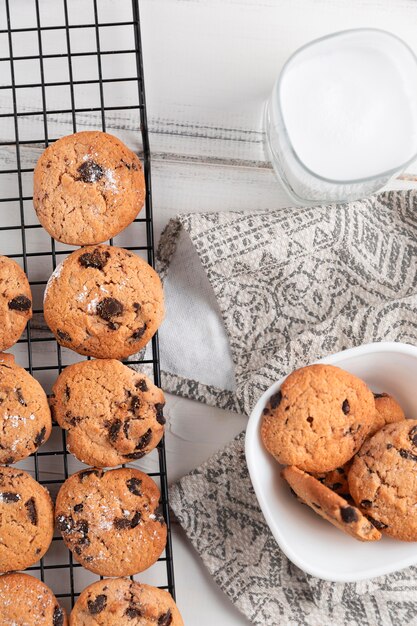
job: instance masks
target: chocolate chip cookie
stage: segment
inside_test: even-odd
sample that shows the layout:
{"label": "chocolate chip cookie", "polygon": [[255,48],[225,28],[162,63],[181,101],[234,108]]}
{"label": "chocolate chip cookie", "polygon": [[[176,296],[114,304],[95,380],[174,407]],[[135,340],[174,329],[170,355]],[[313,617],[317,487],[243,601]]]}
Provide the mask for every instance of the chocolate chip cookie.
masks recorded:
{"label": "chocolate chip cookie", "polygon": [[98,624],[105,626],[132,626],[132,624],[139,626],[183,626],[184,622],[174,601],[167,591],[154,587],[136,582],[126,578],[115,578],[97,581],[86,588],[80,595],[72,611],[70,618],[70,626],[94,626]]}
{"label": "chocolate chip cookie", "polygon": [[405,420],[405,415],[403,410],[396,400],[390,395],[386,393],[374,393],[374,397],[376,410],[376,415],[374,424],[369,434],[371,435],[387,424]]}
{"label": "chocolate chip cookie", "polygon": [[0,467],[0,572],[7,572],[24,569],[37,562],[46,552],[52,540],[53,532],[53,505],[47,490],[31,477],[28,473],[16,468],[8,467]]}
{"label": "chocolate chip cookie", "polygon": [[163,436],[165,419],[163,415],[164,395],[146,376],[124,365],[120,361],[103,359],[80,362],[69,366],[61,373],[54,385],[51,401],[52,410],[59,425],[67,431],[67,448],[82,462],[97,467],[110,467],[129,462],[140,458],[155,448]]}
{"label": "chocolate chip cookie", "polygon": [[350,502],[353,500],[349,492],[348,477],[348,473],[353,461],[352,459],[343,465],[329,472],[314,475],[321,483]]}
{"label": "chocolate chip cookie", "polygon": [[40,384],[27,372],[15,363],[13,355],[0,352],[0,464],[11,464],[25,458],[37,450],[50,436],[52,427],[51,418],[47,397]]}
{"label": "chocolate chip cookie", "polygon": [[28,280],[25,273],[15,261],[4,256],[0,256],[0,352],[9,348],[20,338],[25,328],[28,321],[32,316],[32,296]]}
{"label": "chocolate chip cookie", "polygon": [[158,509],[160,493],[154,481],[145,474],[133,468],[123,468],[106,471],[91,468],[77,473],[68,478],[59,491],[56,503],[56,522],[66,544],[73,553],[75,559],[92,572],[105,576],[129,576],[147,569],[158,559],[165,547],[167,534],[166,524]]}
{"label": "chocolate chip cookie", "polygon": [[0,625],[5,626],[67,626],[68,622],[65,611],[60,605],[49,587],[35,577],[21,573],[0,575]]}
{"label": "chocolate chip cookie", "polygon": [[121,248],[103,245],[84,247],[74,252],[64,260],[51,277],[45,290],[44,309],[45,320],[61,345],[68,347],[81,354],[101,358],[113,358],[122,359],[140,350],[152,337],[162,321],[164,314],[163,292],[159,276],[145,261],[131,252]]}
{"label": "chocolate chip cookie", "polygon": [[34,172],[34,187],[33,202],[38,218],[42,225],[53,238],[68,244],[83,245],[100,243],[116,235],[133,221],[143,206],[145,195],[145,184],[141,163],[137,156],[118,139],[112,135],[99,131],[84,131],[61,138],[49,146],[43,153],[39,159]]}
{"label": "chocolate chip cookie", "polygon": [[355,458],[348,476],[350,491],[356,503],[376,527],[388,535],[404,541],[417,541],[417,420],[402,420],[396,423],[388,424],[367,440]]}
{"label": "chocolate chip cookie", "polygon": [[368,434],[375,419],[375,405],[373,394],[362,380],[335,366],[320,364],[316,364],[299,369],[290,374],[281,386],[280,390],[271,397],[264,410],[261,431],[263,442],[267,450],[282,464],[293,465],[312,473],[326,472],[341,466],[353,457],[360,447]]}
{"label": "chocolate chip cookie", "polygon": [[361,541],[375,541],[381,539],[381,534],[369,520],[363,515],[359,509],[351,505],[346,500],[324,485],[314,477],[293,466],[289,466],[282,470],[282,475],[302,502],[309,506],[322,517],[344,532]]}

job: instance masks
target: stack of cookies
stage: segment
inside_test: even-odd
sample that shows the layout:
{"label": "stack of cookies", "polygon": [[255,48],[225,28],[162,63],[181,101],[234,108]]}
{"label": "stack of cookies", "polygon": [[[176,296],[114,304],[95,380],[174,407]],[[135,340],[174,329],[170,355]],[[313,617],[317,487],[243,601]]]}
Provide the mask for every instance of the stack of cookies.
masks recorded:
{"label": "stack of cookies", "polygon": [[[125,577],[144,571],[156,562],[165,548],[167,528],[160,503],[160,490],[151,478],[135,468],[108,469],[134,461],[155,449],[164,434],[164,394],[150,379],[119,361],[141,350],[153,337],[164,317],[164,302],[161,281],[151,266],[131,251],[103,244],[131,223],[143,206],[146,191],[142,167],[138,157],[116,138],[101,131],[86,132],[64,137],[48,147],[38,161],[34,175],[34,205],[41,224],[57,241],[80,246],[55,269],[46,286],[43,315],[59,344],[93,359],[68,366],[55,381],[49,403],[41,386],[7,354],[0,353],[0,489],[0,623],[67,625],[65,613],[49,589],[31,576],[10,572],[30,567],[46,553],[53,538],[54,520],[74,559],[90,571],[102,576]],[[136,623],[163,626],[180,626],[184,623],[169,593],[122,577],[93,584],[82,593],[69,619],[73,626],[98,622],[119,625]],[[69,477],[61,487],[54,507],[49,493],[26,472],[9,466],[35,452],[51,436],[51,416],[67,433],[67,449],[89,467]],[[18,340],[32,314],[32,297],[27,277],[15,262],[0,256],[0,351],[9,348]]]}
{"label": "stack of cookies", "polygon": [[373,393],[361,379],[335,366],[319,364],[297,369],[285,379],[279,391],[272,396],[264,410],[261,429],[262,440],[267,450],[283,466],[282,475],[300,501],[309,506],[319,515],[343,531],[361,541],[375,541],[380,539],[382,533],[404,541],[417,541],[417,420],[407,420],[402,409],[393,397],[385,393]]}

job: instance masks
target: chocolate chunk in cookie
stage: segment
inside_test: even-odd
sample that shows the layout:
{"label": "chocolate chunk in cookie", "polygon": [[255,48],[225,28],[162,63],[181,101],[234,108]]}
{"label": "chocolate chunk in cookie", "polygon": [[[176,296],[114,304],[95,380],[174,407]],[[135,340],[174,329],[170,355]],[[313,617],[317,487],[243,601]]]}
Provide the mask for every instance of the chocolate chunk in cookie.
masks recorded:
{"label": "chocolate chunk in cookie", "polygon": [[104,175],[104,169],[98,164],[92,160],[87,160],[82,163],[77,169],[79,175],[79,179],[83,182],[88,183],[94,183],[100,180]]}
{"label": "chocolate chunk in cookie", "polygon": [[102,270],[106,265],[110,255],[107,251],[103,252],[98,248],[96,248],[91,251],[83,254],[79,257],[78,261],[82,267],[87,268],[92,268]]}
{"label": "chocolate chunk in cookie", "polygon": [[31,299],[23,295],[19,295],[14,298],[8,302],[8,308],[15,311],[26,312],[31,309],[32,305]]}

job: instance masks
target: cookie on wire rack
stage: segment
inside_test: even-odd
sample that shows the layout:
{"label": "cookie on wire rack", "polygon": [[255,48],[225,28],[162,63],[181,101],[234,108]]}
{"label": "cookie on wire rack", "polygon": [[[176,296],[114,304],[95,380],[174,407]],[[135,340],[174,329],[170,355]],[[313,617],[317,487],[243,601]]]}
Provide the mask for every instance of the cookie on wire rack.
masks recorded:
{"label": "cookie on wire rack", "polygon": [[24,369],[16,364],[12,354],[0,353],[0,464],[12,464],[27,457],[38,449],[49,438],[52,428],[51,415],[46,394],[38,381],[34,378]]}
{"label": "cookie on wire rack", "polygon": [[137,352],[146,345],[158,329],[164,317],[164,302],[162,286],[158,275],[152,267],[136,254],[125,249],[106,245],[85,247],[71,253],[56,269],[50,278],[45,290],[44,307],[45,320],[61,345],[69,348],[80,354],[101,358],[122,359]]}
{"label": "cookie on wire rack", "polygon": [[82,591],[71,613],[70,620],[70,626],[95,626],[99,619],[101,624],[108,626],[131,626],[131,624],[138,624],[158,626],[183,626],[184,622],[172,597],[167,591],[148,585],[139,583],[126,578],[112,578],[98,581],[90,585]]}
{"label": "cookie on wire rack", "polygon": [[87,569],[102,576],[129,576],[143,571],[156,562],[165,548],[167,533],[167,528],[164,519],[158,511],[160,492],[154,481],[141,471],[131,468],[122,468],[105,471],[95,468],[89,468],[70,476],[61,487],[56,500],[56,522],[66,545],[72,552],[75,559]]}
{"label": "cookie on wire rack", "polygon": [[48,146],[39,159],[35,168],[33,201],[38,218],[42,225],[53,238],[61,242],[79,246],[101,243],[117,235],[134,220],[143,206],[145,197],[145,183],[141,163],[138,157],[116,137],[101,131],[83,131],[62,138]]}
{"label": "cookie on wire rack", "polygon": [[67,431],[67,449],[85,464],[97,467],[112,467],[141,458],[155,448],[163,436],[165,419],[162,413],[165,401],[163,392],[151,382],[149,378],[114,359],[101,359],[79,362],[66,367],[53,385],[51,403],[51,407],[55,418],[59,425]]}
{"label": "cookie on wire rack", "polygon": [[59,604],[51,589],[44,583],[36,578],[23,573],[12,573],[0,576],[0,624],[7,626],[12,625],[21,626],[67,626],[68,622],[65,610]]}
{"label": "cookie on wire rack", "polygon": [[52,541],[54,524],[53,511],[53,504],[48,491],[26,472],[14,467],[0,467],[0,572],[7,572],[25,569],[35,563],[45,555]]}
{"label": "cookie on wire rack", "polygon": [[0,256],[0,352],[9,348],[16,343],[21,336],[25,328],[27,323],[32,317],[32,296],[30,286],[26,275],[19,265],[13,260],[5,256]]}

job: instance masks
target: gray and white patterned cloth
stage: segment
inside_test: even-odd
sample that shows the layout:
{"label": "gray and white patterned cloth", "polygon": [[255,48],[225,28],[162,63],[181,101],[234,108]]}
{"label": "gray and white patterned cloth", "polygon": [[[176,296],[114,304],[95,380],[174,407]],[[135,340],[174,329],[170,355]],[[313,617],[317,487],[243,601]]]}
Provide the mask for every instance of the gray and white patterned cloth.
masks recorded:
{"label": "gray and white patterned cloth", "polygon": [[[167,280],[180,238],[187,237],[195,250],[213,291],[229,343],[235,378],[234,387],[225,389],[169,372],[163,374],[165,390],[248,414],[259,396],[276,380],[295,368],[342,349],[373,341],[391,340],[417,344],[417,191],[396,191],[347,204],[246,213],[237,212],[183,215],[169,223],[161,239],[159,254],[159,270]],[[417,624],[417,567],[412,567],[391,575],[355,584],[329,583],[307,575],[291,563],[278,548],[259,509],[246,467],[243,433],[222,451],[171,488],[171,505],[179,521],[216,582],[253,624],[261,626],[394,625]]]}

